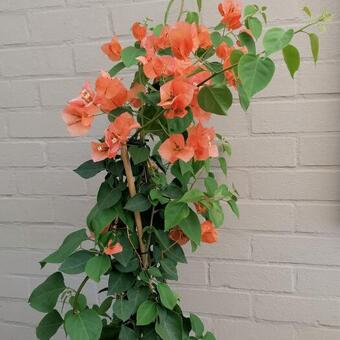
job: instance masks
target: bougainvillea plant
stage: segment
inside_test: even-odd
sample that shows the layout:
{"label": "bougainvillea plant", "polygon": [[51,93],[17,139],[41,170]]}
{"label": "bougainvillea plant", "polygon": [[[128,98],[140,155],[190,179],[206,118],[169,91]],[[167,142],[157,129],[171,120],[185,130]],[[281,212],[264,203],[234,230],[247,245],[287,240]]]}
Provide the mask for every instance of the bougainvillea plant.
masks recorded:
{"label": "bougainvillea plant", "polygon": [[[238,194],[234,188],[216,181],[214,171],[218,167],[227,175],[230,146],[209,124],[212,115],[226,115],[233,103],[233,98],[238,98],[243,109],[247,110],[252,98],[270,83],[276,69],[271,56],[280,51],[292,77],[300,67],[300,55],[292,40],[297,34],[304,34],[310,41],[314,62],[318,59],[319,37],[308,29],[324,24],[331,16],[327,11],[315,17],[309,8],[304,8],[308,22],[298,29],[273,27],[264,32],[263,28],[267,21],[267,8],[249,4],[243,9],[238,1],[225,0],[217,7],[222,17],[216,27],[208,28],[200,23],[202,0],[197,0],[197,12],[185,11],[182,0],[176,24],[168,25],[168,17],[174,0],[170,0],[163,23],[157,24],[148,20],[131,26],[135,44],[124,49],[116,37],[102,46],[102,51],[115,63],[109,72],[102,71],[96,80],[94,90],[87,81],[78,98],[71,100],[64,109],[63,117],[71,136],[81,136],[87,134],[97,116],[107,116],[108,124],[103,137],[91,143],[92,159],[79,166],[74,172],[86,179],[105,171],[105,179],[99,189],[96,204],[87,216],[87,227],[68,235],[58,250],[41,261],[41,266],[58,263],[59,269],[34,290],[28,302],[35,309],[46,314],[37,327],[37,337],[42,340],[50,339],[62,325],[70,340],[127,339],[163,340],[215,339],[213,334],[205,329],[198,315],[182,313],[179,297],[168,284],[166,280],[178,280],[177,263],[186,263],[186,257],[182,247],[188,243],[195,252],[202,242],[211,244],[218,241],[218,230],[224,223],[224,206],[229,206],[231,214],[239,215],[237,204]],[[88,281],[101,282],[102,289],[98,293],[101,304],[91,306],[82,292]],[[116,74],[130,67],[136,73],[129,89]],[[64,275],[79,275],[83,276],[80,286],[75,289],[65,284]],[[257,50],[258,41],[264,48]]]}

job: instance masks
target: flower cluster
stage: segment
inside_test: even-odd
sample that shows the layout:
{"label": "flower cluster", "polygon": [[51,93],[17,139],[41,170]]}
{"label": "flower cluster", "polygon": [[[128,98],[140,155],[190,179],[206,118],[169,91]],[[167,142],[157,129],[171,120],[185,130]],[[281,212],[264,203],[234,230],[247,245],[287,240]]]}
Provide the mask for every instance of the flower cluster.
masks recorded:
{"label": "flower cluster", "polygon": [[[133,46],[123,46],[116,35],[100,49],[114,65],[108,72],[101,71],[92,87],[87,80],[78,97],[69,102],[61,115],[71,136],[83,136],[89,133],[95,119],[108,118],[108,123],[102,135],[90,143],[91,159],[77,168],[74,172],[87,179],[105,171],[105,178],[99,189],[96,203],[87,218],[87,228],[70,234],[57,251],[45,258],[41,263],[43,268],[48,262],[60,264],[59,270],[33,291],[29,301],[32,307],[47,314],[38,326],[37,335],[39,339],[50,339],[62,324],[70,339],[142,339],[215,340],[214,334],[204,331],[204,326],[198,316],[191,314],[189,318],[182,313],[177,296],[167,284],[167,280],[178,280],[177,263],[186,263],[186,257],[182,248],[190,243],[193,252],[203,243],[212,244],[218,241],[218,230],[224,223],[224,214],[230,212],[238,216],[238,194],[233,185],[219,184],[214,173],[217,167],[227,176],[231,145],[216,132],[211,119],[213,115],[227,115],[236,95],[242,107],[246,112],[252,98],[269,84],[275,72],[275,65],[271,58],[272,54],[281,51],[292,78],[300,66],[299,50],[292,44],[293,37],[301,32],[309,34],[314,60],[317,61],[319,48],[317,35],[306,30],[329,19],[328,12],[314,19],[309,8],[304,8],[311,21],[297,31],[275,27],[269,29],[264,35],[262,43],[264,50],[258,53],[256,43],[261,38],[267,19],[266,8],[251,4],[243,8],[239,0],[222,0],[218,7],[220,22],[212,29],[199,22],[203,0],[197,0],[198,11],[184,11],[182,5],[177,22],[168,25],[168,15],[174,1],[170,1],[162,24],[154,24],[149,20],[133,23],[131,33],[135,41]],[[98,282],[108,276],[107,287],[101,290],[109,295],[100,305],[89,306],[82,290],[89,279]],[[63,274],[82,274],[86,276],[77,290],[66,287]],[[70,305],[70,309],[63,317],[55,308],[59,297]],[[117,73],[128,74],[130,68],[135,75],[130,85]],[[87,240],[93,243],[88,251],[81,244]]]}

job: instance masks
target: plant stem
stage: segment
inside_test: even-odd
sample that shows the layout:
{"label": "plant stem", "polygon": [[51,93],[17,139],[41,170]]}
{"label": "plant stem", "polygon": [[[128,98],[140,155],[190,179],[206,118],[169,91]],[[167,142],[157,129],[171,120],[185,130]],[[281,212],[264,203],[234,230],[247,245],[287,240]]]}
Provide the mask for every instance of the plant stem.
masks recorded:
{"label": "plant stem", "polygon": [[170,0],[165,13],[164,18],[164,25],[166,25],[168,21],[168,17],[170,12],[170,10],[174,2],[174,0]]}
{"label": "plant stem", "polygon": [[[127,146],[128,145],[124,144],[121,149],[121,156],[124,166],[126,176],[127,180],[130,197],[134,197],[136,194],[136,188],[132,170],[128,152]],[[139,241],[140,249],[142,257],[142,263],[145,270],[148,266],[148,257],[147,250],[145,244],[143,240],[143,229],[141,216],[140,212],[135,211],[134,213],[136,225],[136,229]]]}
{"label": "plant stem", "polygon": [[227,71],[232,69],[236,67],[239,64],[234,64],[226,68],[221,70],[221,71],[216,72],[209,77],[207,78],[197,85],[197,87],[199,87],[203,85],[208,81],[212,79],[216,76]]}
{"label": "plant stem", "polygon": [[177,18],[177,20],[178,22],[181,18],[183,14],[184,10],[184,6],[185,0],[180,0],[181,2],[179,14]]}
{"label": "plant stem", "polygon": [[89,278],[87,275],[80,285],[77,291],[76,292],[73,305],[73,312],[74,314],[77,310],[78,311],[76,307],[77,307],[77,304],[79,296],[82,290],[89,279]]}

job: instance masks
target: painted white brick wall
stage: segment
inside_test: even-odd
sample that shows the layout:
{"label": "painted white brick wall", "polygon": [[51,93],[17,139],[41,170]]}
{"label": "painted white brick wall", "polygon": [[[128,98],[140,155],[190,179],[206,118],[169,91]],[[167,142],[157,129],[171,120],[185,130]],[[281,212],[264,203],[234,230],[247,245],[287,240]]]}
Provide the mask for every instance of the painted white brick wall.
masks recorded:
{"label": "painted white brick wall", "polygon": [[[237,105],[226,120],[215,119],[221,133],[229,137],[234,149],[230,174],[241,195],[241,219],[237,220],[229,214],[217,245],[202,248],[198,253],[190,256],[189,265],[180,268],[181,276],[176,288],[182,295],[185,308],[199,313],[216,333],[218,340],[340,340],[340,77],[339,22],[337,17],[322,38],[321,61],[316,70],[311,59],[308,44],[301,39],[303,60],[302,69],[294,82],[281,64],[272,86],[260,95],[245,115]],[[103,124],[99,121],[88,139],[72,139],[67,134],[59,114],[66,101],[76,95],[85,78],[93,79],[98,71],[109,67],[109,63],[99,50],[101,43],[108,40],[113,33],[118,34],[123,42],[129,42],[129,24],[146,16],[159,19],[167,0],[0,0],[0,315],[0,340],[35,339],[33,327],[41,316],[27,307],[26,300],[31,290],[51,268],[42,274],[37,261],[54,248],[72,228],[84,226],[85,217],[93,202],[100,179],[84,181],[71,172],[73,168],[89,158],[89,139],[101,131]],[[271,24],[296,25],[302,20],[301,7],[307,3],[317,10],[327,7],[340,16],[340,2],[333,0],[287,0],[260,0],[270,8]],[[211,24],[217,17],[216,6],[219,0],[204,0],[205,23]],[[87,291],[94,296],[95,287],[88,286]],[[192,8],[195,0],[186,0]]]}

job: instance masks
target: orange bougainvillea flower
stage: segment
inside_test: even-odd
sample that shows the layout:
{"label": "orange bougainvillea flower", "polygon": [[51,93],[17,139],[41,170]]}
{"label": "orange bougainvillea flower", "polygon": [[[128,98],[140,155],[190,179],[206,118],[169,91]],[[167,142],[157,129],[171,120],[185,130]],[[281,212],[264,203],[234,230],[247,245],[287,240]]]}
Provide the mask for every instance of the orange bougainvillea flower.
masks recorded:
{"label": "orange bougainvillea flower", "polygon": [[158,104],[166,110],[165,117],[170,119],[173,118],[180,117],[180,118],[184,117],[187,113],[186,107],[192,102],[195,90],[195,86],[186,78],[181,77],[177,77],[163,85],[160,89],[161,102]]}
{"label": "orange bougainvillea flower", "polygon": [[241,20],[242,10],[242,6],[239,0],[222,0],[222,4],[221,2],[218,7],[219,11],[223,18],[222,18],[221,22],[226,25],[226,27],[230,30],[234,30],[238,29],[243,26],[242,25]]}
{"label": "orange bougainvillea flower", "polygon": [[133,24],[131,30],[134,37],[137,41],[141,41],[145,38],[147,33],[147,29],[145,25],[140,24],[142,23],[137,22]]}
{"label": "orange bougainvillea flower", "polygon": [[107,157],[108,159],[109,152],[109,148],[107,144],[105,143],[91,142],[91,153],[93,162],[98,162],[106,159]]}
{"label": "orange bougainvillea flower", "polygon": [[200,42],[198,36],[197,25],[184,22],[179,22],[169,29],[169,39],[172,50],[175,57],[179,59],[187,59],[192,52],[194,52],[198,49]]}
{"label": "orange bougainvillea flower", "polygon": [[108,153],[108,158],[113,158],[116,156],[122,145],[126,143],[131,132],[135,129],[140,128],[140,125],[134,119],[132,115],[127,112],[120,114],[115,120],[111,123],[105,131],[105,142],[108,148],[109,148]]}
{"label": "orange bougainvillea flower", "polygon": [[194,152],[194,158],[197,160],[205,160],[211,157],[218,157],[218,150],[217,146],[214,141],[216,136],[213,128],[204,128],[200,122],[197,125],[188,129],[189,135],[188,134],[187,144],[193,148]]}
{"label": "orange bougainvillea flower", "polygon": [[202,242],[209,243],[209,244],[214,243],[218,241],[218,234],[216,229],[212,223],[212,222],[207,220],[201,224],[201,238]]}
{"label": "orange bougainvillea flower", "polygon": [[153,80],[162,76],[167,77],[173,75],[176,69],[176,61],[174,57],[168,56],[158,56],[154,54],[144,57],[144,56],[136,58],[143,64],[143,69],[144,73],[148,78]]}
{"label": "orange bougainvillea flower", "polygon": [[203,25],[199,25],[198,28],[198,33],[199,47],[205,49],[212,47],[212,42],[211,38],[210,33],[207,27]]}
{"label": "orange bougainvillea flower", "polygon": [[217,57],[223,60],[229,59],[234,49],[233,47],[229,47],[227,43],[226,42],[222,42],[216,49],[216,53]]}
{"label": "orange bougainvillea flower", "polygon": [[114,36],[111,41],[112,42],[103,44],[101,48],[104,53],[108,56],[110,60],[115,61],[121,60],[120,59],[122,48],[122,47],[119,42],[117,38],[117,37]]}
{"label": "orange bougainvillea flower", "polygon": [[104,248],[104,253],[107,255],[113,255],[119,253],[120,253],[124,250],[123,249],[122,245],[118,242],[114,244],[113,244],[112,240],[109,240],[107,247]]}
{"label": "orange bougainvillea flower", "polygon": [[189,240],[189,239],[179,227],[175,227],[174,229],[170,230],[169,234],[169,238],[173,241],[182,246],[186,244]]}
{"label": "orange bougainvillea flower", "polygon": [[[225,77],[227,80],[228,84],[236,89],[237,85],[236,84],[236,79],[234,74],[232,70],[226,70],[224,73]],[[230,58],[226,58],[224,62],[223,68],[226,69],[231,66]]]}
{"label": "orange bougainvillea flower", "polygon": [[140,97],[139,99],[138,95],[145,92],[145,86],[141,84],[134,82],[128,94],[128,101],[134,108],[138,108],[141,107],[142,103]]}
{"label": "orange bougainvillea flower", "polygon": [[167,140],[162,143],[159,149],[159,153],[163,159],[171,163],[175,163],[179,159],[185,161],[183,162],[187,162],[192,158],[194,154],[193,148],[187,145],[186,144],[184,138],[182,134],[175,134],[170,136]]}
{"label": "orange bougainvillea flower", "polygon": [[190,106],[194,117],[196,119],[200,122],[203,123],[209,121],[211,117],[211,113],[207,112],[201,108],[198,102],[198,95],[199,91],[197,89],[194,94],[193,100]]}
{"label": "orange bougainvillea flower", "polygon": [[123,84],[118,78],[113,78],[106,72],[102,71],[101,75],[97,78],[96,83],[96,95],[94,103],[99,106],[101,110],[105,112],[109,112],[123,105],[127,101],[128,95],[128,91]]}
{"label": "orange bougainvillea flower", "polygon": [[95,114],[99,112],[99,108],[95,105],[93,101],[95,96],[95,92],[91,88],[89,82],[85,82],[80,96],[70,101],[64,109],[62,116],[65,123],[69,132],[72,136],[82,136],[88,133],[91,127],[95,117]]}

